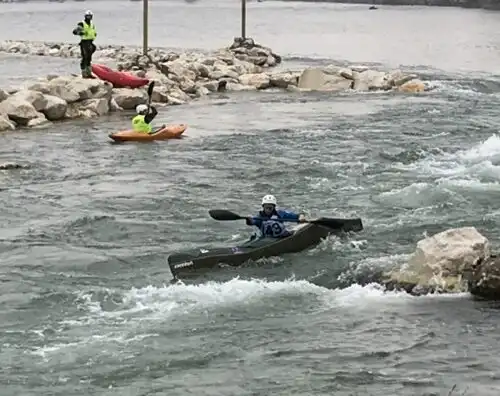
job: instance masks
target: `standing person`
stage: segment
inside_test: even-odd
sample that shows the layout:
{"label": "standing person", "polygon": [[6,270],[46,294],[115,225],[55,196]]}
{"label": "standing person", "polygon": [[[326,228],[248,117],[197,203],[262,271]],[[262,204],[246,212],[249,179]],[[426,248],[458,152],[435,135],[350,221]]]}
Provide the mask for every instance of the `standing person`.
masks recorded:
{"label": "standing person", "polygon": [[80,45],[81,53],[81,62],[80,64],[82,76],[84,78],[93,78],[91,66],[92,58],[93,53],[96,51],[96,47],[93,42],[96,38],[97,34],[95,26],[92,21],[93,19],[93,13],[89,10],[85,12],[83,21],[78,23],[76,28],[73,30],[73,34],[81,37]]}

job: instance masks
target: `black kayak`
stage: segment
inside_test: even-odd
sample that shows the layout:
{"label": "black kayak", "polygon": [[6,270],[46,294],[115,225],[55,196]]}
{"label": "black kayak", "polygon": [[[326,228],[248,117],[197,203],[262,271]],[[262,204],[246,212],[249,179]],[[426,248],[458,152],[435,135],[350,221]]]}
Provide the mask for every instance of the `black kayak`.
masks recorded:
{"label": "black kayak", "polygon": [[288,253],[296,253],[319,244],[321,240],[332,234],[338,234],[346,232],[358,232],[363,230],[362,219],[357,218],[353,219],[336,219],[337,226],[331,227],[310,223],[292,231],[292,235],[282,238],[261,238],[252,240],[237,246],[222,248],[199,249],[170,254],[167,260],[173,276],[177,278],[181,275],[186,275],[201,270],[210,269],[223,264],[234,266],[238,266],[249,260],[256,260],[266,257],[279,256]]}

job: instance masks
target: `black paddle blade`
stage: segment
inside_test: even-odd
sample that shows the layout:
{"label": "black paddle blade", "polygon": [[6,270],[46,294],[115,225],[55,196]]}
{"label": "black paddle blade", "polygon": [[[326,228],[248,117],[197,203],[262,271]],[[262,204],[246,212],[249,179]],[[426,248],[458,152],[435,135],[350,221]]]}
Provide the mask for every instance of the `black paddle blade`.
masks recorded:
{"label": "black paddle blade", "polygon": [[359,218],[349,219],[327,218],[320,218],[309,222],[326,227],[339,230],[339,231],[350,232],[358,232],[363,230],[362,220]]}
{"label": "black paddle blade", "polygon": [[233,212],[226,210],[219,209],[215,209],[213,210],[209,210],[209,214],[213,219],[221,221],[226,221],[243,219],[246,217],[243,217]]}
{"label": "black paddle blade", "polygon": [[152,95],[155,83],[154,79],[153,81],[151,81],[148,87],[147,93],[149,97]]}

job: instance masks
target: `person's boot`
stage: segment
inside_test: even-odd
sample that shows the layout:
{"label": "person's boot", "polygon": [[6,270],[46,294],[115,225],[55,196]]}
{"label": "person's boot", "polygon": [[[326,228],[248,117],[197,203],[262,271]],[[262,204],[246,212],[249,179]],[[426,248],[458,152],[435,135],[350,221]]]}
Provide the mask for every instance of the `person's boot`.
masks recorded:
{"label": "person's boot", "polygon": [[86,75],[87,77],[87,72],[84,68],[83,70],[82,68],[81,73],[82,78],[87,78]]}
{"label": "person's boot", "polygon": [[93,75],[91,66],[90,66],[86,68],[87,72],[87,78],[94,79],[95,79],[95,76]]}

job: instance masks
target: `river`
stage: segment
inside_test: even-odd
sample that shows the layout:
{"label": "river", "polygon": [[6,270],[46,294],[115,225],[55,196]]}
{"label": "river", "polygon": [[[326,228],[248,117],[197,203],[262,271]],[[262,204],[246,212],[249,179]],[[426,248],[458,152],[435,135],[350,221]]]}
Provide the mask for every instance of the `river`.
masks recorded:
{"label": "river", "polygon": [[[499,341],[497,304],[476,301],[468,294],[415,297],[353,282],[362,274],[404,263],[424,236],[457,226],[474,225],[497,247],[499,241],[500,143],[500,80],[497,74],[500,14],[479,10],[397,7],[368,11],[366,6],[267,2],[249,4],[249,34],[285,57],[283,66],[320,64],[341,60],[417,70],[435,89],[423,95],[369,94],[233,93],[162,109],[157,122],[188,122],[186,139],[152,144],[110,144],[107,134],[127,126],[129,115],[120,114],[89,121],[55,124],[51,128],[2,134],[0,160],[25,163],[32,168],[0,173],[0,276],[1,396],[285,395],[447,395],[455,384],[457,394],[497,395],[500,366],[496,351]],[[245,239],[252,231],[239,222],[216,222],[208,217],[209,208],[226,208],[245,215],[257,211],[262,195],[274,193],[283,207],[306,211],[309,216],[362,217],[366,230],[347,239],[332,238],[309,251],[234,269],[224,268],[172,286],[165,257],[174,250],[229,244]],[[105,2],[1,4],[1,38],[67,41],[83,7],[94,11],[101,43],[140,44],[140,3]],[[167,47],[213,49],[230,43],[238,30],[238,5],[218,0],[210,3],[151,2],[151,45]],[[77,60],[0,55],[3,70],[0,86],[15,85],[31,76],[78,71]]]}

